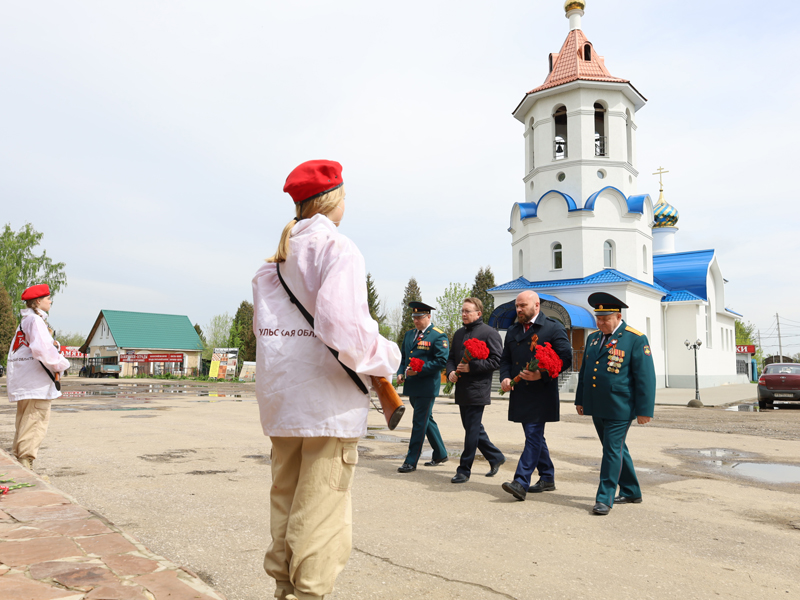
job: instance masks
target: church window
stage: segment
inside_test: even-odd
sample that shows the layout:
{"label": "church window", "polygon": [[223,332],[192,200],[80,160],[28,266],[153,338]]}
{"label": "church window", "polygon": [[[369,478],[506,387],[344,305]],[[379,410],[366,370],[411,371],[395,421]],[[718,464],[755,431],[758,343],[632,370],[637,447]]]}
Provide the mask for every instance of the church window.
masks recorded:
{"label": "church window", "polygon": [[554,62],[553,55],[554,54],[550,53],[548,58],[549,66],[549,72],[552,72],[553,70]]}
{"label": "church window", "polygon": [[529,132],[528,139],[530,154],[530,171],[535,167],[535,163],[534,124],[534,120],[532,117],[529,122]]}
{"label": "church window", "polygon": [[599,169],[597,172],[597,177],[600,179],[604,179],[606,176],[606,171],[602,169]]}
{"label": "church window", "polygon": [[591,59],[591,45],[589,44],[585,44],[583,49],[584,59],[586,61],[590,61]]}
{"label": "church window", "polygon": [[632,147],[632,116],[630,110],[626,109],[626,147],[627,157],[626,159],[628,164],[633,164]]}
{"label": "church window", "polygon": [[603,250],[604,262],[604,268],[614,268],[614,247],[611,241],[608,240],[604,242]]}
{"label": "church window", "polygon": [[644,273],[648,273],[648,257],[647,250],[646,246],[643,245],[642,249],[643,263],[643,271]]}
{"label": "church window", "polygon": [[600,156],[604,157],[608,156],[606,128],[606,108],[601,104],[596,102],[594,105],[594,128],[595,156]]}
{"label": "church window", "polygon": [[562,258],[562,244],[559,243],[555,243],[552,248],[552,270],[561,270],[563,265]]}
{"label": "church window", "polygon": [[521,277],[523,276],[523,251],[521,248],[518,253],[518,276]]}
{"label": "church window", "polygon": [[710,349],[714,346],[712,346],[713,333],[711,321],[711,312],[709,306],[705,306],[705,318],[706,340],[706,347]]}
{"label": "church window", "polygon": [[568,132],[566,107],[561,105],[556,108],[553,114],[554,125],[555,129],[554,134],[554,160],[561,160],[567,158],[568,154],[567,148]]}
{"label": "church window", "polygon": [[557,179],[557,181],[562,182],[565,180],[566,176],[564,172],[559,172],[556,177]]}

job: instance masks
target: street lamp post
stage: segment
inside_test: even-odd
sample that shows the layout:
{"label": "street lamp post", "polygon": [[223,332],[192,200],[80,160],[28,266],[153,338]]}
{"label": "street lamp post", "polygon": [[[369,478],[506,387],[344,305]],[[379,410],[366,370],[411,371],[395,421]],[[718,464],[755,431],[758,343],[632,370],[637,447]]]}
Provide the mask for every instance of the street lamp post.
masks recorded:
{"label": "street lamp post", "polygon": [[699,408],[704,406],[700,399],[699,388],[698,363],[697,362],[697,350],[702,344],[702,340],[698,339],[694,343],[690,343],[689,340],[685,340],[685,344],[688,350],[694,350],[695,376],[695,380],[696,394],[694,399],[690,400],[687,406],[690,407]]}

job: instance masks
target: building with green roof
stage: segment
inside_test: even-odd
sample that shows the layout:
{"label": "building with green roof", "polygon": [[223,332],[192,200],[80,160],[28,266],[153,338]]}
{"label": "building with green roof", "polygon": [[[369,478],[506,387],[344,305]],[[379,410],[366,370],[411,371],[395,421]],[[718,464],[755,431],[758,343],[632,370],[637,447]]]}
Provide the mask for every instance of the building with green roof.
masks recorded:
{"label": "building with green roof", "polygon": [[187,316],[110,310],[101,310],[81,350],[93,359],[104,358],[103,362],[122,365],[121,375],[126,376],[138,374],[156,374],[162,372],[190,375],[197,374],[203,349],[203,343]]}

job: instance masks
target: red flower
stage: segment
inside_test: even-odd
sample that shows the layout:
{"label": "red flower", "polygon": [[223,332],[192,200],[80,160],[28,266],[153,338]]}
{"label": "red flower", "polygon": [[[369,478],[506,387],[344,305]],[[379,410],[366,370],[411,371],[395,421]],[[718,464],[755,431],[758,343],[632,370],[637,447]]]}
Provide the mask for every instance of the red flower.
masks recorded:
{"label": "red flower", "polygon": [[485,342],[481,340],[472,338],[474,339],[469,339],[464,342],[465,356],[469,354],[467,361],[473,359],[484,360],[488,358],[490,353],[489,349]]}
{"label": "red flower", "polygon": [[8,493],[9,491],[9,487],[5,486],[0,486],[0,495],[4,495]]}
{"label": "red flower", "polygon": [[539,370],[547,371],[551,378],[556,378],[560,374],[563,364],[563,362],[552,348],[551,344],[548,342],[543,345],[538,345],[536,348],[536,358],[539,364]]}
{"label": "red flower", "polygon": [[424,361],[418,358],[411,358],[409,362],[409,368],[413,371],[417,373],[421,372],[422,369],[425,363]]}

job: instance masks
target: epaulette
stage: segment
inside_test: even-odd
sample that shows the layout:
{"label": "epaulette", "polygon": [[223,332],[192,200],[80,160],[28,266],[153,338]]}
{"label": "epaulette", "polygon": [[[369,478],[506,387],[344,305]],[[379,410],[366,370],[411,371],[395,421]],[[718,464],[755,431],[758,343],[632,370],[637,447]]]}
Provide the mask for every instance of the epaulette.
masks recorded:
{"label": "epaulette", "polygon": [[625,330],[634,334],[635,335],[639,336],[643,336],[644,334],[641,332],[629,326],[626,326]]}
{"label": "epaulette", "polygon": [[444,331],[438,327],[434,326],[433,329],[435,331],[439,333],[444,334]]}

